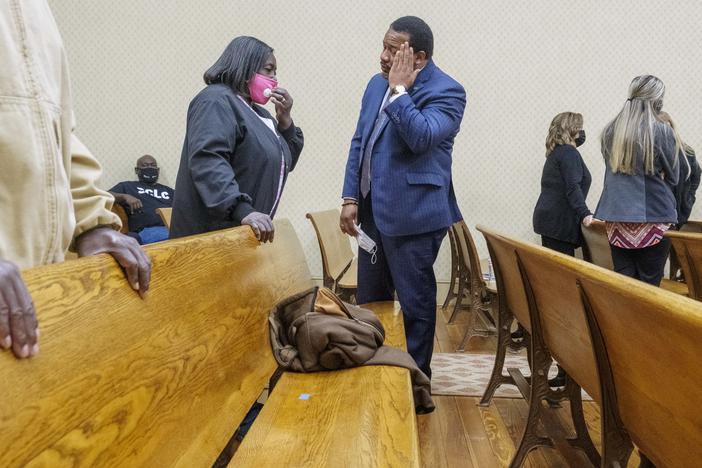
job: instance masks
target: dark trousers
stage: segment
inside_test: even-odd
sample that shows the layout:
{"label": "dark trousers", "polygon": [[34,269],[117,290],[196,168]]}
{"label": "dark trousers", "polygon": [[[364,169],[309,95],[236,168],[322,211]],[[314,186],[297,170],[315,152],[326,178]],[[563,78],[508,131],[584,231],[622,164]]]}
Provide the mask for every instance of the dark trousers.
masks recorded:
{"label": "dark trousers", "polygon": [[655,286],[659,286],[664,274],[665,263],[667,261],[671,246],[670,239],[664,238],[657,244],[649,247],[638,249],[626,249],[610,245],[614,267],[614,271],[622,274],[645,282]]}
{"label": "dark trousers", "polygon": [[436,281],[433,266],[443,239],[447,232],[447,228],[411,236],[386,236],[380,233],[375,224],[369,196],[361,201],[359,218],[362,230],[377,243],[376,264],[371,261],[371,255],[359,248],[357,303],[361,304],[377,301],[393,300],[396,290],[404,317],[404,325],[408,351],[422,371],[430,378],[436,319]]}
{"label": "dark trousers", "polygon": [[541,236],[542,246],[559,252],[571,256],[575,256],[575,250],[577,246],[568,242],[563,241],[553,238],[545,236]]}

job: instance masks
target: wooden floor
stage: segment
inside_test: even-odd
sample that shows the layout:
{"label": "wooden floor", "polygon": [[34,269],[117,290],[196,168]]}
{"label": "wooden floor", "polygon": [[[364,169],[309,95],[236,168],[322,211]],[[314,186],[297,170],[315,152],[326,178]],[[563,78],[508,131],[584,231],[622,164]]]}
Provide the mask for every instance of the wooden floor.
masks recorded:
{"label": "wooden floor", "polygon": [[[418,416],[418,422],[422,463],[426,467],[477,467],[484,468],[508,466],[519,442],[527,414],[528,405],[525,400],[512,398],[495,398],[488,408],[478,407],[479,398],[469,397],[435,396],[436,411],[431,414]],[[452,325],[447,323],[449,313],[438,309],[435,352],[451,353],[456,351],[465,330],[468,311],[462,311]],[[524,467],[567,467],[567,463],[554,449],[540,448],[530,452]],[[599,449],[600,431],[599,406],[592,402],[584,402],[585,414],[591,436]],[[494,338],[473,337],[466,348],[469,353],[494,353],[495,345]],[[561,420],[571,428],[568,403],[558,410]],[[638,466],[638,457],[633,453],[628,466]]]}

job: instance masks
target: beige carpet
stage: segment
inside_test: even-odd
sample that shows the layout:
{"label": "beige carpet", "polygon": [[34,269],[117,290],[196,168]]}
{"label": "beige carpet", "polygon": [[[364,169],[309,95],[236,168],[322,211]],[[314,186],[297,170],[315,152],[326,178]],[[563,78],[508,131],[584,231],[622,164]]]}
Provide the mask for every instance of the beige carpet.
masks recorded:
{"label": "beige carpet", "polygon": [[[482,397],[484,391],[490,378],[494,363],[494,355],[488,354],[448,353],[434,353],[432,361],[432,394],[439,395]],[[526,354],[523,350],[520,354],[507,353],[503,374],[507,375],[506,369],[514,367],[520,369],[524,375],[530,375]],[[522,397],[515,385],[502,384],[495,393],[495,397],[520,398]],[[549,377],[555,376],[557,372],[556,366],[554,364],[549,372]],[[592,399],[583,391],[583,399],[590,400]]]}

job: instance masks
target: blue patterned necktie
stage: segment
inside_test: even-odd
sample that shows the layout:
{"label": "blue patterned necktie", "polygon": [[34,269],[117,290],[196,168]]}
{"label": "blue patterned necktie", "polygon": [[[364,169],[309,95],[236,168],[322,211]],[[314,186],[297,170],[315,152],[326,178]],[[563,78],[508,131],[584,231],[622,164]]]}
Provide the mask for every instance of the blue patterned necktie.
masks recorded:
{"label": "blue patterned necktie", "polygon": [[366,146],[362,163],[361,179],[360,188],[361,194],[365,199],[370,191],[371,179],[371,163],[373,147],[388,118],[384,110],[389,101],[389,94],[383,102],[373,130]]}

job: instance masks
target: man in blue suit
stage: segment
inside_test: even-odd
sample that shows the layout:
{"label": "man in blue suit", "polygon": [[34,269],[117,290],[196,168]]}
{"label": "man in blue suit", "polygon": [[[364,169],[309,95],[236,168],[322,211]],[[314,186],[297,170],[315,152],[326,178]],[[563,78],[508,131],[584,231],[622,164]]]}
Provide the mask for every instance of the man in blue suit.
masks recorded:
{"label": "man in blue suit", "polygon": [[453,144],[461,123],[466,103],[466,95],[462,86],[436,66],[432,60],[433,35],[428,25],[420,18],[408,16],[394,21],[385,35],[380,60],[381,72],[371,79],[363,96],[357,128],[351,143],[344,180],[342,212],[340,222],[342,231],[351,236],[357,235],[356,224],[375,242],[377,249],[373,255],[359,248],[359,260],[357,300],[359,304],[392,299],[396,290],[403,311],[408,350],[419,366],[429,377],[436,319],[436,281],[433,268],[440,246],[449,226],[462,219],[453,190],[451,170]]}

